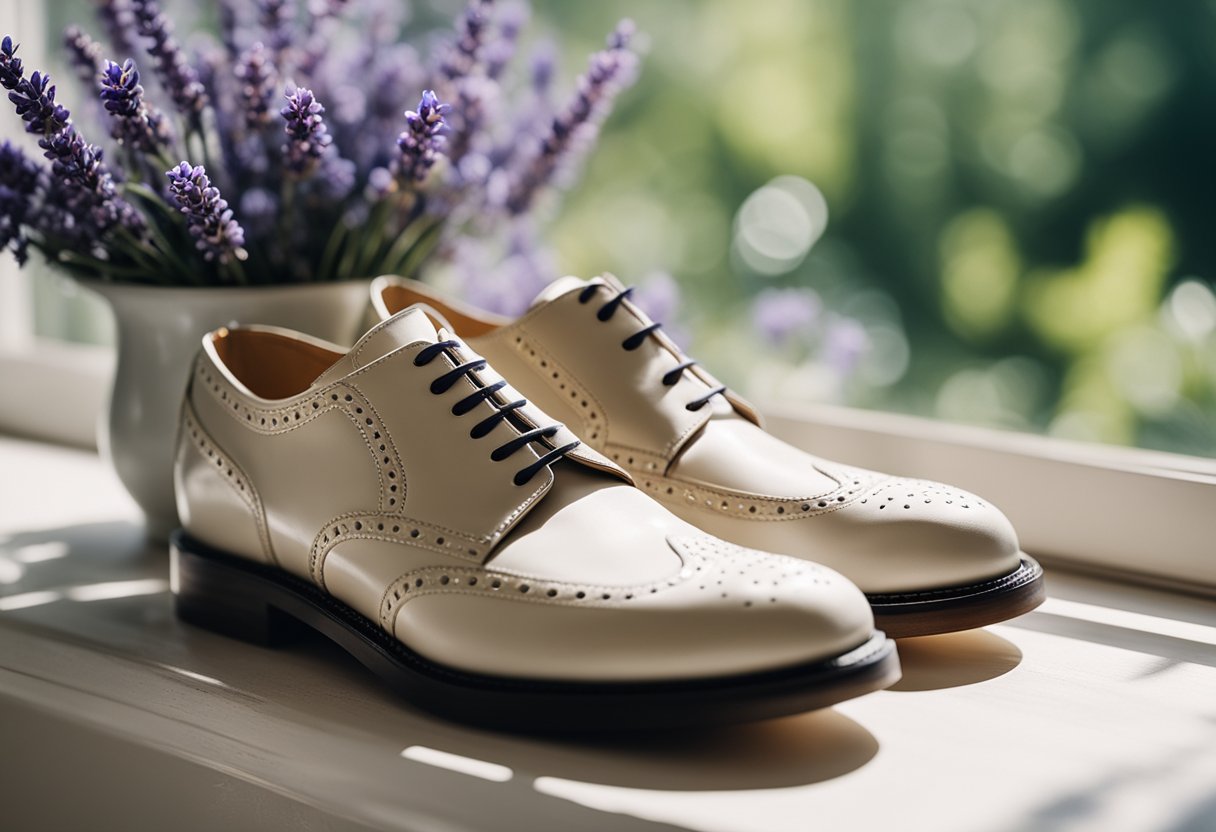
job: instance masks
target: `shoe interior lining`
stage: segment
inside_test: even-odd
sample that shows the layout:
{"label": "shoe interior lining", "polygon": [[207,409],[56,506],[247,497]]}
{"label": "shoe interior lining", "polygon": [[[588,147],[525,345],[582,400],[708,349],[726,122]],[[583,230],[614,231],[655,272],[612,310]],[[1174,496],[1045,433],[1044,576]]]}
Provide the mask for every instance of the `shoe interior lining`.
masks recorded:
{"label": "shoe interior lining", "polygon": [[318,376],[341,358],[342,354],[310,343],[271,332],[255,330],[233,330],[223,329],[214,334],[211,338],[217,355],[234,377],[256,396],[266,399],[282,399],[304,392]]}
{"label": "shoe interior lining", "polygon": [[389,314],[396,314],[412,305],[420,303],[426,304],[442,315],[461,337],[478,337],[498,329],[499,325],[462,311],[430,295],[416,291],[406,286],[391,284],[384,287],[382,291],[382,299]]}

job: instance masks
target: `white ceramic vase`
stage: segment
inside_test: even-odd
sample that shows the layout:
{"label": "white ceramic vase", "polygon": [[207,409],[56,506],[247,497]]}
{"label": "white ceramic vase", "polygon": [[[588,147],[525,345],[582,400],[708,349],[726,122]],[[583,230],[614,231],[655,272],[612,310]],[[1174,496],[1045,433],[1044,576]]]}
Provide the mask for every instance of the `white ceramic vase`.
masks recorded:
{"label": "white ceramic vase", "polygon": [[234,323],[277,325],[299,330],[346,346],[355,340],[367,313],[369,281],[349,281],[286,286],[223,288],[175,288],[82,280],[82,285],[100,295],[109,303],[117,322],[118,360],[109,406],[98,427],[99,448],[145,515],[149,537],[164,538],[177,524],[172,472],[179,409],[192,363],[206,331]]}

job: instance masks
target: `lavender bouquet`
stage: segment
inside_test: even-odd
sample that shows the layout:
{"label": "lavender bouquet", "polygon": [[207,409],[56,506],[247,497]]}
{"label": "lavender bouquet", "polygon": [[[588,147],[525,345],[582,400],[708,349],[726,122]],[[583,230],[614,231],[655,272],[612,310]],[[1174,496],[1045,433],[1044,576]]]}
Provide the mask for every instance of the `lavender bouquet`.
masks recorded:
{"label": "lavender bouquet", "polygon": [[11,36],[0,41],[0,84],[44,159],[8,141],[0,143],[0,245],[24,265],[32,247],[57,268],[85,278],[171,285],[250,285],[335,280],[414,271],[447,237],[463,233],[510,240],[513,249],[528,239],[538,198],[585,149],[617,92],[631,81],[635,64],[628,21],[614,30],[566,102],[553,101],[551,50],[541,49],[522,70],[511,72],[528,11],[524,4],[473,0],[425,61],[403,38],[400,3],[367,0],[259,0],[255,3],[220,0],[214,36],[198,32],[185,49],[156,0],[97,0],[105,46],[74,26],[63,38],[72,66],[95,100],[87,113],[105,122],[87,139],[44,72],[27,72]]}

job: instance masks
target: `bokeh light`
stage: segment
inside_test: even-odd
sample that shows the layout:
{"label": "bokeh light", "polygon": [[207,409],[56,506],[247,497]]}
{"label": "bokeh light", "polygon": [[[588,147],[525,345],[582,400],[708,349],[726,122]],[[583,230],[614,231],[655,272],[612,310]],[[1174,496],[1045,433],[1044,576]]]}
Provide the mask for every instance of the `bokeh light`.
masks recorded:
{"label": "bokeh light", "polygon": [[826,228],[828,219],[827,203],[820,191],[807,180],[793,176],[782,176],[758,189],[743,202],[736,217],[733,249],[746,267],[757,274],[770,276],[788,273],[799,265]]}

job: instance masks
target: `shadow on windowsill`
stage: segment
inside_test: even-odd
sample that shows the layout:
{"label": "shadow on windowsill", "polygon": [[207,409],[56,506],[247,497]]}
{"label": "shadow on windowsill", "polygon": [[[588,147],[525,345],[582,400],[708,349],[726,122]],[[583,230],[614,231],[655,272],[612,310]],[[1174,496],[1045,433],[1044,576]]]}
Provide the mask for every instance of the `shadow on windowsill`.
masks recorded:
{"label": "shadow on windowsill", "polygon": [[979,629],[955,633],[900,639],[897,643],[903,674],[902,678],[888,690],[906,692],[936,690],[975,684],[999,677],[1012,670],[1020,664],[1023,654],[1015,644],[986,630]]}
{"label": "shadow on windowsill", "polygon": [[[161,548],[147,543],[139,526],[125,523],[90,523],[16,534],[0,542],[0,556],[21,567],[21,577],[0,590],[0,610],[7,600],[14,608],[5,617],[9,625],[29,632],[56,633],[54,638],[154,666],[221,682],[215,696],[259,703],[269,711],[290,708],[294,720],[327,724],[338,735],[355,735],[368,730],[461,755],[505,764],[518,773],[628,788],[681,791],[743,791],[803,786],[836,778],[861,768],[876,755],[880,744],[862,725],[831,709],[762,722],[700,731],[651,732],[641,735],[537,737],[480,731],[433,718],[394,697],[344,651],[322,638],[308,639],[289,650],[268,651],[183,625],[174,617],[167,589],[168,559]],[[102,603],[71,603],[83,592]]]}

